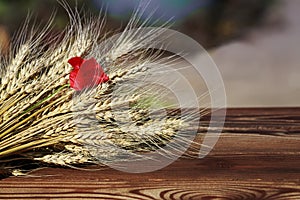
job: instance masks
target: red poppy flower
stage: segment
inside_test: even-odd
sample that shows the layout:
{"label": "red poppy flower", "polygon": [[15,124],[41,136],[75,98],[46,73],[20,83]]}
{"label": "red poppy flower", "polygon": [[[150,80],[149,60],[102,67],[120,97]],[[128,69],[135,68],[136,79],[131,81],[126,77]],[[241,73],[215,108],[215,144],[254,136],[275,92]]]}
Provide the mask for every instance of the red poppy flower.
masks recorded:
{"label": "red poppy flower", "polygon": [[89,59],[87,60],[83,59],[80,57],[74,57],[70,59],[69,58],[68,63],[72,65],[73,69],[70,73],[69,80],[70,78],[70,86],[74,89],[78,91],[79,91],[85,88],[92,87],[108,81],[109,77],[105,74],[102,68],[97,62],[94,58]]}

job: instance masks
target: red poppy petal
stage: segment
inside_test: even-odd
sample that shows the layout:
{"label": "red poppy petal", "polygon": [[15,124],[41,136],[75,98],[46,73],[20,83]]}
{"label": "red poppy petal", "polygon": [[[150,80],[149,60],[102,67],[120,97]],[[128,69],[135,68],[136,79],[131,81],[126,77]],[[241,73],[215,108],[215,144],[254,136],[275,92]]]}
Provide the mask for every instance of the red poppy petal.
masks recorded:
{"label": "red poppy petal", "polygon": [[70,76],[70,85],[73,89],[77,90],[81,90],[85,88],[92,87],[107,81],[109,80],[108,76],[105,74],[102,68],[97,62],[94,58],[93,58],[86,60],[82,59],[78,57],[74,57],[69,60],[70,61],[69,63],[73,66],[75,66],[73,70],[71,71]]}
{"label": "red poppy petal", "polygon": [[92,87],[96,85],[97,85],[97,78],[98,74],[101,74],[101,70],[99,70],[98,64],[95,59],[91,59],[87,60],[84,60],[84,61],[80,67],[76,77],[75,82],[77,86],[77,88],[83,89],[88,87]]}
{"label": "red poppy petal", "polygon": [[99,78],[98,76],[97,83],[98,84],[99,84],[107,82],[109,79],[109,77],[104,73],[103,72]]}
{"label": "red poppy petal", "polygon": [[75,69],[79,69],[82,64],[84,61],[85,60],[80,57],[74,57],[70,59],[69,58],[68,63]]}
{"label": "red poppy petal", "polygon": [[105,82],[109,81],[109,78],[106,73],[105,75],[104,73],[104,77],[103,82]]}
{"label": "red poppy petal", "polygon": [[70,87],[78,91],[78,90],[82,90],[81,89],[78,84],[76,80],[77,75],[78,73],[78,69],[75,69],[71,71],[69,76],[70,82]]}

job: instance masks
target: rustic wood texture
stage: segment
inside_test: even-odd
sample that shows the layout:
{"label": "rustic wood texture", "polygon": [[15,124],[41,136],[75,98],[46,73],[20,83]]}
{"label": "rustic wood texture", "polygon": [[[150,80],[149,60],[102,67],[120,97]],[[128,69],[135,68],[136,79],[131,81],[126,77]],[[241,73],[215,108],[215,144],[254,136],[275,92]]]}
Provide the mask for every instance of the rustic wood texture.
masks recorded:
{"label": "rustic wood texture", "polygon": [[44,199],[52,198],[57,199],[122,199],[127,200],[158,199],[233,200],[250,200],[254,199],[265,200],[300,200],[300,108],[249,108],[247,109],[229,109],[227,115],[224,131],[212,152],[203,159],[181,159],[161,170],[149,173],[139,174],[130,174],[107,168],[95,171],[82,171],[74,169],[52,168],[47,168],[36,171],[25,177],[10,177],[0,181],[0,199],[31,199],[35,198]]}

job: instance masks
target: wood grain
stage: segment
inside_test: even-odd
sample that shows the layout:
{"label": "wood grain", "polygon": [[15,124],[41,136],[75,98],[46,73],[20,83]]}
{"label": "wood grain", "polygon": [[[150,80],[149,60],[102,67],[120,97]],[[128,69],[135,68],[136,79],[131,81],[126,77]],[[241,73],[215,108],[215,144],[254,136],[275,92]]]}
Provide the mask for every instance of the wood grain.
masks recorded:
{"label": "wood grain", "polygon": [[[180,159],[167,167],[154,172],[141,174],[131,174],[117,171],[109,168],[98,170],[94,167],[88,171],[58,168],[47,168],[36,171],[25,177],[10,177],[0,181],[0,199],[31,199],[35,198],[42,199],[122,199],[126,200],[155,199],[170,199],[223,200],[250,200],[254,199],[265,200],[300,200],[300,108],[263,108],[243,109],[228,109],[224,132],[211,153],[203,159]],[[203,124],[208,123],[208,119],[203,118]],[[199,128],[200,133],[203,128]]]}

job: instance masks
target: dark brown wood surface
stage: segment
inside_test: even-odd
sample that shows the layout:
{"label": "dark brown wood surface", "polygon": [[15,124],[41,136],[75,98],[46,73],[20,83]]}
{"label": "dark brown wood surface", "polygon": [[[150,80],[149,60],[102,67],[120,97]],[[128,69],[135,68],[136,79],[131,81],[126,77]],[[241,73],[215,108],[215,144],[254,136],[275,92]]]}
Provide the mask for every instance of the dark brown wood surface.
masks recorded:
{"label": "dark brown wood surface", "polygon": [[35,198],[44,199],[72,199],[76,198],[83,199],[122,199],[127,200],[158,199],[235,200],[250,200],[254,199],[265,200],[300,200],[300,108],[248,108],[246,109],[229,109],[227,115],[224,131],[212,152],[203,159],[180,159],[167,167],[154,172],[141,174],[132,174],[121,172],[108,168],[95,171],[84,171],[72,169],[48,168],[38,170],[26,177],[10,177],[0,181],[0,199],[16,199],[23,198],[31,199]]}

